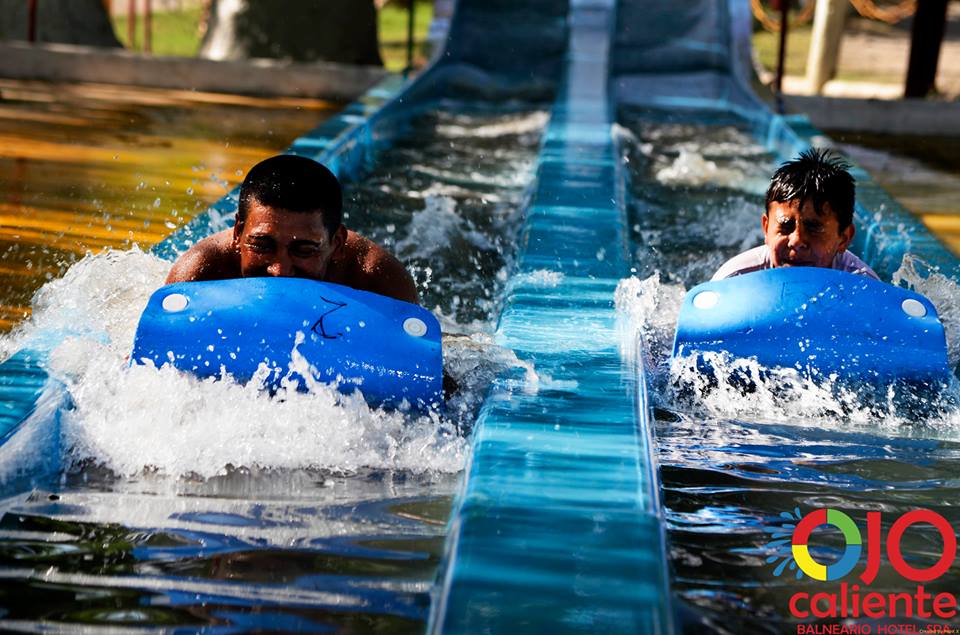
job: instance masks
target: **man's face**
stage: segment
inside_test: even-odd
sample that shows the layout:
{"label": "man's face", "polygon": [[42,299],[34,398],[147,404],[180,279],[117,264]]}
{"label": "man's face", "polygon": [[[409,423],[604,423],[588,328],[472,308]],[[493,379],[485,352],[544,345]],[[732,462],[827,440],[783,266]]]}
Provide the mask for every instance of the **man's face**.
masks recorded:
{"label": "man's face", "polygon": [[344,244],[346,230],[341,226],[331,238],[324,226],[322,214],[317,212],[294,212],[264,205],[252,199],[242,230],[234,229],[234,247],[239,251],[241,275],[245,277],[296,277],[323,280],[332,255]]}
{"label": "man's face", "polygon": [[854,228],[852,224],[840,231],[836,215],[828,203],[823,203],[822,214],[817,214],[811,200],[804,201],[802,207],[798,200],[771,204],[762,219],[765,242],[769,249],[772,267],[804,266],[831,267],[835,256],[846,249],[854,236]]}

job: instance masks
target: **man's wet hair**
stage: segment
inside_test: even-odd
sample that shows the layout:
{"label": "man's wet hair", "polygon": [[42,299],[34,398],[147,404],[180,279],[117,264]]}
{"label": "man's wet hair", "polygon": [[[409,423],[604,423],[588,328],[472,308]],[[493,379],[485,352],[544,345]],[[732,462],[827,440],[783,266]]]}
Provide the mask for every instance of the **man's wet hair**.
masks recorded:
{"label": "man's wet hair", "polygon": [[817,215],[822,215],[824,203],[828,203],[838,219],[839,231],[845,230],[853,221],[855,194],[855,180],[849,172],[851,166],[827,149],[811,148],[801,153],[797,158],[782,164],[774,174],[766,194],[766,211],[774,203],[785,203],[796,201],[802,206],[807,200],[811,201]]}
{"label": "man's wet hair", "polygon": [[241,185],[236,221],[237,229],[242,229],[252,201],[256,201],[263,205],[296,212],[313,212],[318,210],[322,213],[324,226],[331,237],[342,224],[342,194],[340,185],[336,177],[328,168],[309,158],[293,155],[278,155],[260,162],[250,169]]}

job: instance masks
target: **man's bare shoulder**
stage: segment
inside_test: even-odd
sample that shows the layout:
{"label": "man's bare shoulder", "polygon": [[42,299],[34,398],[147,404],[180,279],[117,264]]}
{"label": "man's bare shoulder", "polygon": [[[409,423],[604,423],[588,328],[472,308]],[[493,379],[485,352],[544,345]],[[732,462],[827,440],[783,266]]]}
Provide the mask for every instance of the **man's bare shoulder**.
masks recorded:
{"label": "man's bare shoulder", "polygon": [[409,302],[418,303],[419,299],[414,281],[405,267],[394,255],[376,243],[350,229],[340,256],[334,264],[335,274],[330,277],[332,282],[338,282]]}
{"label": "man's bare shoulder", "polygon": [[353,231],[348,232],[347,248],[357,255],[357,259],[365,273],[376,273],[381,271],[386,267],[404,267],[397,258],[381,246],[369,239]]}
{"label": "man's bare shoulder", "polygon": [[233,237],[232,230],[227,229],[203,239],[178,258],[167,277],[166,283],[223,279],[240,277],[239,258],[233,246]]}

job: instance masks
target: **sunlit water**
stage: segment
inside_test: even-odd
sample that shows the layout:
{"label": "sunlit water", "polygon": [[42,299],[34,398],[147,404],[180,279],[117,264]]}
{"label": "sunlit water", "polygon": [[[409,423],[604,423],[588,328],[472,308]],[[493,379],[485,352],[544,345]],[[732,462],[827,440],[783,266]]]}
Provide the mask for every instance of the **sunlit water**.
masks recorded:
{"label": "sunlit water", "polygon": [[[685,633],[795,633],[797,620],[789,614],[788,601],[795,591],[837,591],[839,582],[797,581],[794,569],[775,570],[783,560],[782,547],[770,546],[772,533],[786,522],[781,515],[828,507],[842,510],[863,525],[867,511],[883,511],[885,533],[899,514],[919,507],[935,510],[957,526],[960,516],[955,505],[960,489],[960,412],[957,408],[956,389],[906,396],[893,388],[859,392],[809,381],[788,372],[771,373],[749,360],[715,361],[720,378],[751,376],[750,389],[741,381],[708,381],[692,363],[671,363],[670,356],[677,317],[685,290],[708,279],[728,257],[761,243],[760,222],[765,186],[777,164],[736,119],[701,114],[692,122],[653,112],[623,112],[620,131],[631,178],[630,211],[636,275],[621,282],[616,300],[622,317],[644,339],[644,362],[652,384],[674,591],[683,609]],[[932,299],[945,323],[952,364],[960,358],[960,291],[954,282],[926,269],[923,262],[908,255],[893,282],[917,289]],[[932,565],[938,556],[939,535],[930,525],[916,525],[905,536],[903,550],[918,568]],[[822,548],[813,553],[822,561],[836,560],[843,539],[822,530],[814,534]],[[909,584],[886,566],[870,591],[909,591]],[[960,574],[956,567],[927,587],[932,592],[958,589]]]}
{"label": "sunlit water", "polygon": [[546,114],[536,110],[467,112],[464,104],[451,104],[418,118],[408,136],[378,157],[374,169],[346,187],[346,224],[393,250],[414,274],[423,302],[443,323],[445,369],[461,386],[443,413],[420,416],[370,409],[359,394],[347,397],[322,386],[306,395],[292,390],[269,396],[253,386],[193,378],[171,370],[126,366],[137,319],[151,292],[161,284],[171,264],[137,249],[87,256],[35,294],[31,319],[0,342],[6,354],[56,333],[68,336],[50,355],[49,372],[65,383],[74,405],[62,422],[66,472],[60,489],[7,500],[0,524],[0,577],[8,579],[5,627],[34,628],[40,621],[126,625],[160,624],[312,631],[327,629],[388,632],[423,631],[454,487],[467,458],[469,429],[491,378],[500,370],[520,364],[512,352],[492,344],[492,331]]}
{"label": "sunlit water", "polygon": [[107,247],[125,249],[137,244],[146,249],[197,214],[239,182],[248,166],[277,152],[335,111],[337,105],[317,100],[267,100],[246,97],[154,89],[0,80],[0,330],[6,331],[29,314],[31,295],[46,282],[59,277],[85,254]]}

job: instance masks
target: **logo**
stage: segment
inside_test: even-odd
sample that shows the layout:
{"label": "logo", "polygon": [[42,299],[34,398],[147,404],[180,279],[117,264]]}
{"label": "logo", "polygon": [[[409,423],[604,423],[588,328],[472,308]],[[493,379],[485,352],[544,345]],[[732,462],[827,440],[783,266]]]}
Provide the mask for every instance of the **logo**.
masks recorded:
{"label": "logo", "polygon": [[[801,571],[813,579],[824,581],[832,581],[842,578],[852,571],[860,558],[862,550],[862,536],[854,521],[845,513],[837,510],[826,509],[812,512],[806,515],[795,528],[792,539],[792,555]],[[813,529],[823,525],[833,525],[841,531],[846,543],[845,550],[840,559],[832,565],[824,565],[814,560],[809,551],[809,542]]]}
{"label": "logo", "polygon": [[[835,618],[842,620],[853,618],[921,618],[951,620],[957,616],[957,598],[952,592],[928,593],[923,585],[942,577],[957,561],[957,532],[943,516],[930,510],[918,509],[903,514],[896,518],[884,537],[882,512],[867,512],[865,530],[847,513],[834,509],[819,509],[802,515],[797,507],[792,513],[781,513],[785,523],[767,530],[774,538],[766,546],[775,553],[766,559],[768,564],[778,563],[772,572],[778,577],[789,568],[799,580],[804,576],[823,582],[841,582],[838,590],[812,593],[801,591],[792,595],[789,602],[790,613],[797,618]],[[935,553],[937,547],[928,545],[937,560],[931,565],[929,552],[922,559],[909,557],[903,552],[904,535],[916,525],[931,525],[940,536],[940,553]],[[917,585],[906,592],[886,593],[870,591],[869,587],[875,580],[883,565],[881,556],[885,551],[888,563],[899,577]],[[817,529],[831,527],[842,536],[843,547],[838,556],[823,557],[829,549],[822,545],[817,550]],[[873,628],[868,624],[856,627],[838,624],[847,633],[921,633],[918,627],[907,624]],[[797,634],[834,633],[816,626],[799,624]],[[854,572],[865,554],[866,560],[856,582],[842,581]],[[959,632],[948,629],[925,632]]]}

